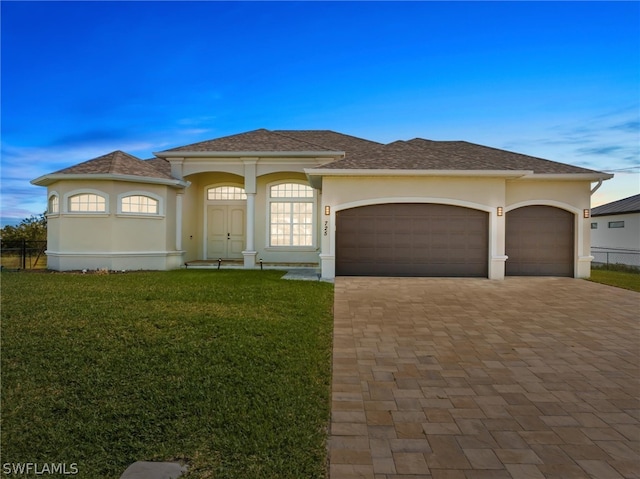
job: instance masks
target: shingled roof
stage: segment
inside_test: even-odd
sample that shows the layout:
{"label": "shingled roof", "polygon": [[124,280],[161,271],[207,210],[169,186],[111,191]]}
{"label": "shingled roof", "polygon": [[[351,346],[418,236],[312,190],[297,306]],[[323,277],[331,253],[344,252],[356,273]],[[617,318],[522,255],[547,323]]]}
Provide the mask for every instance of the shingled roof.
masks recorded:
{"label": "shingled roof", "polygon": [[302,151],[336,151],[337,145],[326,146],[309,140],[322,140],[323,132],[318,131],[312,132],[297,131],[289,133],[260,129],[201,142],[166,150],[168,152],[186,151],[193,152],[227,152],[250,151],[279,152]]}
{"label": "shingled roof", "polygon": [[107,154],[58,171],[52,174],[105,174],[128,175],[155,178],[174,179],[168,174],[155,167],[151,162],[144,161],[134,156],[119,150]]}
{"label": "shingled roof", "polygon": [[[345,153],[345,157],[318,167],[318,169],[343,170],[355,169],[412,170],[503,170],[532,171],[537,174],[600,173],[593,170],[508,151],[462,141],[435,141],[418,138],[407,141],[400,141],[384,144],[328,130],[275,130],[259,129],[243,133],[201,142],[166,150],[168,152],[243,152],[247,151],[282,152],[317,151],[335,152],[340,151]],[[159,152],[159,156],[166,152]]]}
{"label": "shingled roof", "polygon": [[[99,177],[109,176],[132,177],[138,177],[146,179],[163,181],[178,182],[178,180],[171,176],[168,162],[158,159],[150,161],[144,161],[134,156],[119,150],[107,154],[40,177],[32,181],[33,184],[42,185],[47,185],[54,179],[62,177],[78,177],[90,179],[92,176]],[[160,160],[164,164],[159,164]]]}
{"label": "shingled roof", "polygon": [[435,141],[416,138],[409,141],[398,141],[363,151],[348,152],[345,158],[319,167],[319,169],[354,169],[451,170],[528,170],[538,174],[599,173],[593,170],[539,158],[462,141]]}
{"label": "shingled roof", "polygon": [[209,153],[219,155],[228,153],[232,156],[248,152],[263,152],[265,156],[282,153],[315,155],[333,160],[314,168],[315,173],[322,175],[322,171],[350,170],[483,171],[502,171],[533,172],[537,174],[593,174],[610,177],[601,172],[463,141],[435,141],[418,138],[384,144],[328,130],[275,130],[260,129],[191,144],[156,153],[157,158],[145,161],[118,150],[36,179],[31,183],[45,185],[65,175],[87,176],[98,175],[116,175],[179,182],[171,173],[171,165],[165,158],[180,156],[182,152],[205,158]]}
{"label": "shingled roof", "polygon": [[607,215],[626,214],[636,213],[640,212],[640,194],[639,194],[596,207],[591,210],[591,216],[594,217]]}

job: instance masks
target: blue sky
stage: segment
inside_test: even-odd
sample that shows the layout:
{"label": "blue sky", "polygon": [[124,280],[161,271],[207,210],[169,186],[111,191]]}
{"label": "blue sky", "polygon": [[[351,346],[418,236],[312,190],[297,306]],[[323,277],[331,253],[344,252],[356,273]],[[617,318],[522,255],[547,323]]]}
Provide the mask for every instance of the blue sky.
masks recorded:
{"label": "blue sky", "polygon": [[254,129],[330,129],[382,142],[419,137],[436,140],[464,140],[599,170],[615,171],[617,177],[603,184],[594,197],[593,206],[640,193],[640,4],[636,2],[46,2],[2,2],[2,105],[2,213],[3,223],[45,211],[46,189],[28,184],[31,178],[119,149],[146,159],[155,151]]}

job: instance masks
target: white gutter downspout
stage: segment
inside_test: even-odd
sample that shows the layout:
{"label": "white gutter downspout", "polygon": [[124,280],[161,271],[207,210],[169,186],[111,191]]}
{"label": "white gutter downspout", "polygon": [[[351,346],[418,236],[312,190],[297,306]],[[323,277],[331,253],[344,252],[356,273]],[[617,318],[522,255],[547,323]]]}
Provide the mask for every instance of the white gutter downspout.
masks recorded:
{"label": "white gutter downspout", "polygon": [[598,183],[595,187],[591,189],[591,196],[600,188],[604,180],[600,179],[599,178]]}

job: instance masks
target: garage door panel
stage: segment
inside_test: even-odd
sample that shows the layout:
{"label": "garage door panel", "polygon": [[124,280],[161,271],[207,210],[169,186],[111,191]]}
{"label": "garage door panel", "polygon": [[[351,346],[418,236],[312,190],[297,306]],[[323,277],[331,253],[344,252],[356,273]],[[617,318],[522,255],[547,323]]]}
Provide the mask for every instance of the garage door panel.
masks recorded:
{"label": "garage door panel", "polygon": [[536,205],[516,209],[508,212],[506,216],[506,223],[505,252],[508,257],[504,273],[508,275],[533,276],[573,276],[574,270],[574,215],[568,211],[548,206]]}
{"label": "garage door panel", "polygon": [[386,204],[360,207],[338,212],[336,218],[336,275],[423,276],[475,276],[486,277],[488,273],[488,214],[482,211],[448,205],[428,204]]}

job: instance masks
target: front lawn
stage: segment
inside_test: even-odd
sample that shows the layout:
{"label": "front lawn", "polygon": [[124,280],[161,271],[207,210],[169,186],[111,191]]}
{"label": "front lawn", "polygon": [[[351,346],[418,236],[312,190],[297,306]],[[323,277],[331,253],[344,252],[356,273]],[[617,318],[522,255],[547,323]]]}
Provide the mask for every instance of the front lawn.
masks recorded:
{"label": "front lawn", "polygon": [[325,283],[281,280],[281,271],[223,271],[183,270],[170,272],[107,274],[2,273],[1,347],[2,373],[2,463],[56,463],[77,464],[78,478],[118,478],[128,465],[138,460],[177,460],[189,465],[189,478],[325,478],[326,469],[326,443],[330,406],[331,346],[333,287]]}
{"label": "front lawn", "polygon": [[591,276],[589,279],[594,282],[605,284],[631,290],[640,292],[640,274],[637,272],[619,271],[615,270],[597,269],[593,268],[591,271]]}

